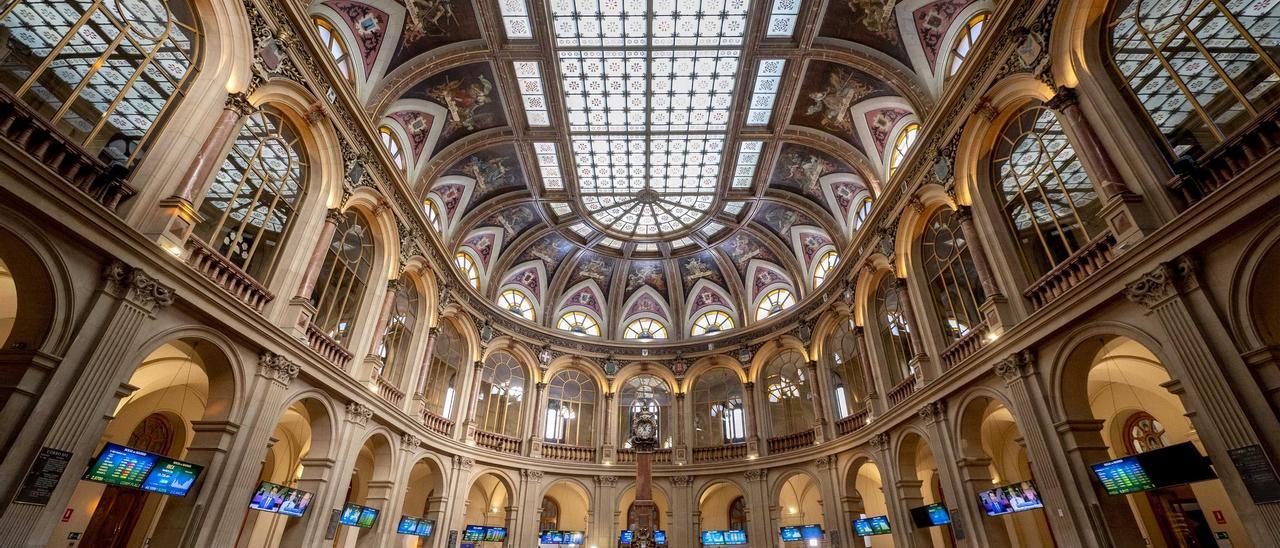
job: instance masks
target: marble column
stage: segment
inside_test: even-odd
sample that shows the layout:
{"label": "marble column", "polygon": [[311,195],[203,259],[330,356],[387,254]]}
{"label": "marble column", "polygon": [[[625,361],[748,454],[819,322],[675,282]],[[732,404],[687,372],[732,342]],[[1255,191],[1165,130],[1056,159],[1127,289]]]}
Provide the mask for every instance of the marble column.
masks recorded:
{"label": "marble column", "polygon": [[286,315],[290,322],[285,326],[292,336],[301,340],[307,340],[306,330],[310,326],[316,312],[315,305],[310,300],[338,226],[344,216],[338,209],[329,209],[326,215],[325,221],[317,238],[316,243],[302,276],[298,289],[289,304],[290,313]]}
{"label": "marble column", "polygon": [[[891,438],[888,432],[882,432],[872,436],[868,441],[875,456],[874,460],[881,479],[881,488],[886,504],[886,510],[891,524],[910,524],[909,514],[905,513],[904,508],[898,502],[901,496],[898,484],[900,472],[897,468],[893,453]],[[913,546],[909,527],[891,527],[891,534],[894,546],[908,547]],[[929,540],[919,546],[929,546]]]}
{"label": "marble column", "polygon": [[[904,280],[895,277],[893,282],[904,317],[908,332],[908,339],[912,347],[912,355],[909,360],[918,366],[926,360],[923,339],[920,332],[920,326],[910,296],[908,285]],[[916,375],[919,376],[919,370]]]}
{"label": "marble column", "polygon": [[424,354],[421,361],[422,366],[418,368],[414,384],[415,388],[413,398],[418,404],[418,410],[420,414],[426,410],[425,386],[429,378],[435,347],[440,331],[440,327],[435,326],[428,328]]}
{"label": "marble column", "polygon": [[884,400],[878,395],[886,393],[890,387],[879,386],[881,379],[875,374],[868,350],[864,326],[855,326],[853,330],[861,367],[868,405],[872,415],[878,415],[884,412]]}
{"label": "marble column", "polygon": [[755,383],[749,381],[743,384],[743,407],[746,420],[747,453],[748,457],[755,457],[764,454],[761,450],[758,415],[755,403]]}
{"label": "marble column", "polygon": [[688,422],[686,418],[686,394],[678,391],[675,395],[675,405],[676,425],[672,455],[673,463],[679,465],[685,464],[688,460],[688,442],[684,432]]}
{"label": "marble column", "polygon": [[527,456],[540,457],[542,453],[543,436],[540,427],[543,423],[547,403],[546,398],[546,389],[548,385],[546,382],[537,382],[535,386],[535,393],[531,413],[526,422],[525,437],[528,441],[527,446]]}
{"label": "marble column", "polygon": [[616,392],[606,391],[604,395],[604,424],[602,430],[604,433],[604,439],[601,448],[601,463],[610,464],[617,462],[616,453],[616,441],[618,437],[617,429],[619,420],[617,415],[618,411],[615,402]]}
{"label": "marble column", "polygon": [[485,363],[478,360],[473,363],[473,369],[467,383],[465,391],[460,394],[460,400],[465,409],[465,414],[459,415],[466,418],[463,422],[463,428],[459,429],[463,436],[463,441],[470,442],[474,441],[475,432],[477,428],[475,421],[479,405],[479,401],[476,397],[479,389]]}
{"label": "marble column", "polygon": [[4,457],[5,474],[0,479],[0,493],[14,493],[41,445],[73,454],[66,471],[54,489],[47,506],[9,504],[0,517],[0,546],[38,546],[46,543],[61,513],[50,509],[65,508],[78,483],[79,474],[73,471],[86,468],[119,400],[138,388],[126,384],[139,364],[132,362],[138,349],[135,341],[143,325],[155,318],[157,312],[171,305],[176,298],[173,290],[145,272],[118,261],[111,261],[103,271],[103,284],[94,296],[86,317],[99,321],[87,322],[80,335],[83,350],[68,354],[48,384],[57,387],[42,396],[28,420],[28,425],[48,424],[47,430],[29,428],[19,433],[19,439],[26,442]]}
{"label": "marble column", "polygon": [[748,541],[759,542],[761,546],[772,546],[777,534],[771,525],[771,515],[770,508],[774,506],[774,501],[770,501],[767,469],[762,468],[744,471],[744,475],[746,491],[744,495],[747,506]]}
{"label": "marble column", "polygon": [[828,423],[824,403],[826,399],[823,383],[819,380],[818,361],[810,360],[805,363],[805,370],[811,382],[810,390],[811,402],[813,408],[814,420],[812,427],[814,434],[814,444],[824,443],[827,438],[826,429]]}
{"label": "marble column", "polygon": [[400,511],[393,503],[397,496],[397,483],[391,480],[374,480],[368,482],[364,505],[379,510],[378,518],[373,528],[364,530],[350,529],[350,531],[357,531],[357,548],[378,548],[391,545],[391,541],[396,535],[395,528],[399,521]]}
{"label": "marble column", "polygon": [[521,512],[514,529],[509,528],[508,537],[512,539],[508,545],[521,545],[520,539],[534,539],[539,531],[540,511],[542,504],[541,495],[541,483],[544,476],[543,472],[538,470],[522,469],[520,473],[520,506],[531,510],[529,511]]}

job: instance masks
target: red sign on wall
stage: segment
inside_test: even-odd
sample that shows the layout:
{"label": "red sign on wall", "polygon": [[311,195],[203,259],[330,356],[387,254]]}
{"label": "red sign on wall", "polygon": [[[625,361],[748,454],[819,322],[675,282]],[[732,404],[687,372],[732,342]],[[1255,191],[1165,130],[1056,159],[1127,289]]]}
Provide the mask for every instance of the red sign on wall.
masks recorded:
{"label": "red sign on wall", "polygon": [[1217,524],[1226,524],[1227,521],[1223,512],[1219,510],[1212,511],[1212,513],[1215,520]]}
{"label": "red sign on wall", "polygon": [[62,516],[61,521],[64,522],[69,522],[73,514],[73,508],[66,508]]}

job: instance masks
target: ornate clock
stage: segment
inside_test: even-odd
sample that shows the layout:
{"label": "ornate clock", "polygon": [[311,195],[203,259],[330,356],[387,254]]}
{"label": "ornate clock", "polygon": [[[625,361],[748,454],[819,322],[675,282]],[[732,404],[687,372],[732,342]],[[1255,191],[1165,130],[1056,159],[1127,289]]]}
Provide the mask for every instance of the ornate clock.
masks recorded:
{"label": "ornate clock", "polygon": [[652,451],[657,449],[658,445],[658,423],[657,416],[649,411],[645,410],[637,413],[633,416],[632,431],[632,446],[637,451]]}

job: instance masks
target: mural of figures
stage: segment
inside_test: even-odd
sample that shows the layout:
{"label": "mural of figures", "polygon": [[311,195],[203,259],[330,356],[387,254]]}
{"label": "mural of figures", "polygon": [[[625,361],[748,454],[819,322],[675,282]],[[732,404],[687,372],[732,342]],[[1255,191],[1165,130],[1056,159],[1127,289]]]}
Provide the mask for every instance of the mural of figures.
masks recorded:
{"label": "mural of figures", "polygon": [[836,0],[829,3],[820,31],[820,36],[834,38],[859,44],[878,50],[900,61],[907,66],[912,66],[899,29],[897,9],[900,0]]}
{"label": "mural of figures", "polygon": [[435,75],[416,85],[404,95],[409,98],[426,100],[443,106],[447,112],[447,118],[440,138],[435,148],[436,152],[477,131],[506,125],[507,121],[494,83],[495,79],[491,66],[487,63],[475,63],[451,69]]}
{"label": "mural of figures", "polygon": [[861,149],[851,109],[854,105],[865,100],[895,94],[888,85],[876,78],[856,69],[835,63],[814,61],[808,65],[791,121],[792,124],[812,128],[835,136]]}
{"label": "mural of figures", "polygon": [[491,147],[467,156],[446,170],[445,175],[460,175],[476,181],[473,192],[473,201],[479,201],[507,190],[524,187],[524,179],[514,146],[508,144]]}
{"label": "mural of figures", "polygon": [[479,28],[471,2],[456,0],[401,0],[405,5],[405,22],[396,51],[392,59],[392,67],[397,66],[433,49],[452,43],[480,38]]}

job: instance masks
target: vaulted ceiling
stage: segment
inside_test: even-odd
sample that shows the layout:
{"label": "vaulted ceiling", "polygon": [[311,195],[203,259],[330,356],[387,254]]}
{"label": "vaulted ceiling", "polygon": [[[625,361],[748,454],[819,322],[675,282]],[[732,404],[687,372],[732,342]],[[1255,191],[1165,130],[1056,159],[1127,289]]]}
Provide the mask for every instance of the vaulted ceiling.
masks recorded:
{"label": "vaulted ceiling", "polygon": [[800,301],[815,293],[816,277],[850,241],[884,181],[911,144],[911,127],[925,120],[967,38],[977,15],[991,10],[991,0],[585,0],[323,0],[310,5],[319,30],[373,121],[384,130],[411,188],[418,193],[446,244],[474,262],[480,291],[492,300],[513,287],[530,298],[536,322],[553,327],[564,311],[579,311],[598,320],[605,338],[621,339],[626,325],[638,317],[659,320],[674,338],[688,337],[693,319],[706,311],[721,310],[739,327],[756,322],[758,303],[773,289],[784,288]]}

